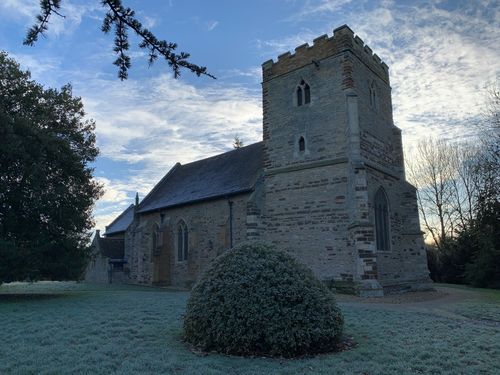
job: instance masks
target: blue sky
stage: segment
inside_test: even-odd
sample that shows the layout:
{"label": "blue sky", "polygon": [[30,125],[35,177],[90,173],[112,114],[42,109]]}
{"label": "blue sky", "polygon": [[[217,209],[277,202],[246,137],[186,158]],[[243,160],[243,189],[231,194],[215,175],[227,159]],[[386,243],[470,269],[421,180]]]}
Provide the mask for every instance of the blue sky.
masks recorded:
{"label": "blue sky", "polygon": [[[0,0],[0,47],[20,62],[22,67],[31,71],[34,79],[48,87],[59,87],[68,82],[73,83],[74,95],[82,97],[88,117],[96,121],[97,140],[101,155],[95,165],[95,177],[105,185],[106,192],[95,208],[96,227],[102,229],[132,201],[137,190],[142,197],[178,161],[184,163],[230,150],[236,134],[247,144],[261,140],[261,63],[326,33],[332,36],[332,29],[347,23],[390,67],[395,122],[403,131],[405,149],[411,154],[412,144],[428,136],[452,139],[466,139],[473,136],[474,128],[471,124],[479,117],[486,97],[484,86],[500,77],[500,2],[496,0],[442,1],[288,0],[216,1],[162,0],[123,0],[124,5],[136,9],[137,17],[161,39],[178,42],[179,51],[190,52],[192,62],[205,66],[219,79],[199,78],[186,72],[176,81],[167,66],[160,60],[150,68],[142,51],[132,47],[133,66],[125,83],[118,80],[112,51],[113,35],[102,35],[100,27],[104,12],[99,0],[61,0],[64,19],[53,17],[46,39],[42,38],[34,47],[23,46],[22,41],[38,10],[38,0]],[[132,46],[139,42],[131,35]]]}

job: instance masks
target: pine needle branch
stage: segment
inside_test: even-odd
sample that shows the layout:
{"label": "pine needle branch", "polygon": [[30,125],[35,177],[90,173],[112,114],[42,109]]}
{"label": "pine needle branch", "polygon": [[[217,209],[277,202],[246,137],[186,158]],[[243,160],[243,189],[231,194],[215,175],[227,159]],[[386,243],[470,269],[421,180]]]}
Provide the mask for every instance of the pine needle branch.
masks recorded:
{"label": "pine needle branch", "polygon": [[58,12],[58,9],[60,9],[60,0],[40,0],[41,13],[36,17],[37,23],[28,29],[27,34],[23,42],[24,46],[25,45],[33,46],[36,41],[37,41],[39,36],[45,36],[45,32],[47,31],[49,19],[52,13],[64,18],[65,16]]}
{"label": "pine needle branch", "polygon": [[[109,33],[113,27],[115,36],[113,49],[117,56],[113,64],[118,67],[118,77],[122,80],[128,79],[128,71],[131,66],[131,60],[128,54],[129,46],[127,30],[130,28],[141,40],[139,47],[148,51],[148,62],[150,66],[157,60],[159,56],[163,57],[172,70],[176,79],[181,75],[181,69],[186,69],[198,76],[204,75],[214,79],[217,77],[207,72],[207,68],[202,66],[197,65],[188,61],[190,55],[185,52],[176,53],[177,44],[157,39],[155,35],[149,30],[143,26],[141,22],[135,17],[135,13],[132,9],[123,7],[121,0],[101,0],[102,6],[108,9],[103,21],[101,29],[104,33]],[[28,31],[25,39],[23,43],[30,46],[34,45],[40,35],[45,36],[51,14],[53,13],[61,17],[65,17],[59,12],[61,0],[40,0],[40,14],[36,16],[37,22]]]}

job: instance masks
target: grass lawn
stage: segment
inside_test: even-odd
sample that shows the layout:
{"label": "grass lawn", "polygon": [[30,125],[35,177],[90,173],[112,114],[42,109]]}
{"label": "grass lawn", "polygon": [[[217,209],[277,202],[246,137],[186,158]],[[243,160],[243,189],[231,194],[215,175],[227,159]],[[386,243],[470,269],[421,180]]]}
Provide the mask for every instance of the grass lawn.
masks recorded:
{"label": "grass lawn", "polygon": [[215,354],[201,355],[191,352],[181,340],[182,316],[189,293],[156,288],[132,286],[103,286],[72,283],[45,282],[33,284],[5,284],[0,287],[0,374],[135,374],[337,374],[500,374],[500,291],[479,290],[439,285],[436,299],[419,302],[384,300],[365,301],[354,297],[339,296],[339,303],[345,315],[347,335],[352,336],[359,346],[349,351],[296,360],[232,357]]}

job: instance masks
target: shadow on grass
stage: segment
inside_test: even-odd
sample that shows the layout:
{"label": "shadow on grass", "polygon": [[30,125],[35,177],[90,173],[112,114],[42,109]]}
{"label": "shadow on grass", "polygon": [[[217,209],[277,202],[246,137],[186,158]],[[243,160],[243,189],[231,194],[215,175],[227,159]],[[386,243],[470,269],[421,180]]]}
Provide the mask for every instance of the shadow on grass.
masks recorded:
{"label": "shadow on grass", "polygon": [[67,297],[69,297],[65,294],[59,293],[10,293],[6,294],[0,294],[0,303],[5,302],[13,302],[32,301],[36,301],[56,299]]}

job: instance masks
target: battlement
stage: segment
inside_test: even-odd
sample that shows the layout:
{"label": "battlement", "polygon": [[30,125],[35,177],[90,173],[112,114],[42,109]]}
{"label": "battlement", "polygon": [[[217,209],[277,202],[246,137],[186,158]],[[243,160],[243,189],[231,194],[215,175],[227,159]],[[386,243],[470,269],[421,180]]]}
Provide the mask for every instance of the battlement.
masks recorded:
{"label": "battlement", "polygon": [[287,52],[279,55],[277,61],[269,60],[262,64],[263,74],[263,81],[267,81],[277,76],[281,75],[310,64],[320,64],[321,60],[345,51],[350,51],[377,74],[383,80],[389,84],[389,79],[388,66],[381,60],[379,56],[373,53],[371,48],[364,44],[363,40],[352,31],[346,24],[333,30],[333,37],[328,37],[327,33],[314,39],[312,47],[306,43],[295,48],[295,53]]}

